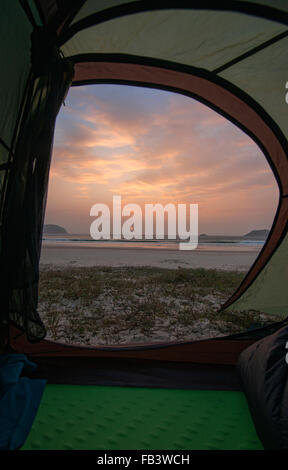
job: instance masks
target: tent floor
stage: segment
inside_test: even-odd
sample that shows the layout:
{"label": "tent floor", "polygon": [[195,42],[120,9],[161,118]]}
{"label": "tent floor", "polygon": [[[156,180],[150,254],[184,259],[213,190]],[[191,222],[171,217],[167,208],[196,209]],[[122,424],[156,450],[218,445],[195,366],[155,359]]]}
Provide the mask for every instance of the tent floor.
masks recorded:
{"label": "tent floor", "polygon": [[257,436],[244,394],[238,391],[184,390],[148,388],[66,385],[46,385],[37,415],[29,435],[22,449],[27,450],[134,450],[160,450],[246,450],[263,448]]}

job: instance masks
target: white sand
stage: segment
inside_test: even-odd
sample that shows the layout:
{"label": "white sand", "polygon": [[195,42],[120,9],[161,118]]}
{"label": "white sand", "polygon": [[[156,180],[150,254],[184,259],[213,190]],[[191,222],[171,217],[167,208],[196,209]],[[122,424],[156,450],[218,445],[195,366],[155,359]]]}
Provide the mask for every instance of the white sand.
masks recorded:
{"label": "white sand", "polygon": [[218,251],[198,250],[188,251],[142,248],[113,248],[77,247],[61,245],[56,246],[52,244],[43,243],[40,263],[43,268],[51,265],[59,267],[70,266],[130,266],[145,266],[169,268],[176,268],[180,267],[193,268],[200,268],[247,271],[251,267],[259,252],[259,248],[246,248],[241,250],[235,250],[227,248]]}
{"label": "white sand", "polygon": [[[97,297],[86,299],[86,304],[82,298],[76,299],[67,298],[58,289],[56,299],[52,296],[50,301],[44,300],[39,302],[39,312],[47,327],[47,338],[65,343],[94,346],[101,345],[147,344],[152,342],[187,341],[217,337],[242,331],[237,326],[218,317],[202,318],[200,314],[206,311],[216,313],[221,304],[227,299],[223,293],[207,292],[206,294],[194,292],[193,298],[176,298],[174,293],[164,296],[158,286],[153,286],[152,291],[138,286],[134,293],[130,278],[126,285],[132,287],[122,295],[121,290],[114,292],[108,284]],[[185,251],[166,249],[110,247],[81,247],[62,244],[44,243],[42,247],[41,266],[43,271],[53,268],[104,266],[144,266],[172,268],[184,267],[247,271],[258,255],[260,249],[224,247],[219,250],[198,249],[194,251]],[[144,312],[150,302],[151,310],[154,323],[148,329]],[[131,312],[134,312],[135,322],[131,329]],[[188,309],[192,313],[190,323],[187,324]],[[155,308],[159,308],[159,315],[155,315]],[[111,321],[110,325],[105,321],[108,317]],[[129,300],[124,295],[128,291]],[[79,310],[82,316],[79,320]],[[164,316],[163,311],[169,312]],[[144,304],[144,310],[140,307]]]}

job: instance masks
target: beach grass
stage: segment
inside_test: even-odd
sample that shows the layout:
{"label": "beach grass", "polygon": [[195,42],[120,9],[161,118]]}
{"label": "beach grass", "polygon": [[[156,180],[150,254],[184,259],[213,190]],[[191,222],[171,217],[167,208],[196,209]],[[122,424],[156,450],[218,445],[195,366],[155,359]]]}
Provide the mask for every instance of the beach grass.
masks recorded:
{"label": "beach grass", "polygon": [[240,332],[247,329],[254,324],[266,324],[274,322],[276,318],[262,312],[255,311],[237,312],[219,312],[219,308],[233,293],[244,277],[244,273],[236,271],[224,271],[204,268],[194,269],[183,268],[173,269],[149,267],[73,267],[57,268],[49,266],[41,270],[39,292],[39,313],[47,328],[47,338],[66,343],[89,345],[100,344],[104,345],[140,343],[211,338]]}

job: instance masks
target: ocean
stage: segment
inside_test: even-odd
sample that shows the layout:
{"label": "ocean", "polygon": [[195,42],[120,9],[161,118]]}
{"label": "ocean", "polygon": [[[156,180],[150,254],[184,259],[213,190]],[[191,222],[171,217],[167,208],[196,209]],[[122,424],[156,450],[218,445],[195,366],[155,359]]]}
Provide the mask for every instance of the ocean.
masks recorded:
{"label": "ocean", "polygon": [[[121,248],[154,249],[179,250],[179,243],[185,240],[170,240],[166,239],[162,240],[125,240],[96,240],[92,239],[90,235],[84,234],[64,234],[50,235],[44,234],[42,240],[44,246],[52,245],[53,246],[87,248]],[[264,244],[266,240],[255,239],[251,239],[241,236],[209,235],[199,235],[197,251],[251,251],[260,250]]]}

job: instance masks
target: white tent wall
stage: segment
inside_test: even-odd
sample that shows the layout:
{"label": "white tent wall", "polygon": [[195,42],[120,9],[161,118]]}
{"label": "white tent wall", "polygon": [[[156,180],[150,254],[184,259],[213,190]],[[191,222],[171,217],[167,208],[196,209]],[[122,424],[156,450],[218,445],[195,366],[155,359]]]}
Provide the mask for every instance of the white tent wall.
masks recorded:
{"label": "white tent wall", "polygon": [[172,8],[172,5],[179,7],[185,3],[188,6],[195,9],[206,9],[210,7],[210,9],[218,10],[222,9],[236,8],[236,3],[239,10],[242,3],[244,8],[249,8],[249,3],[260,7],[272,7],[281,11],[288,11],[287,0],[256,0],[252,2],[245,0],[238,0],[237,2],[230,0],[227,2],[219,0],[216,3],[214,0],[210,1],[189,1],[184,2],[180,0],[172,2],[166,1],[161,2],[137,0],[128,1],[118,0],[94,0],[87,0],[74,18],[71,23],[73,25],[90,15],[115,7],[137,5],[141,8],[155,7],[156,3],[167,8]]}
{"label": "white tent wall", "polygon": [[167,60],[202,68],[212,71],[229,61],[288,29],[285,25],[265,19],[249,16],[244,13],[215,11],[179,10],[175,9],[138,13],[109,20],[84,29],[78,32],[61,47],[65,56],[86,53],[113,53],[130,54]]}
{"label": "white tent wall", "polygon": [[251,287],[246,290],[244,294],[229,307],[228,306],[227,311],[244,311],[253,309],[281,316],[284,318],[288,316],[287,290],[288,268],[287,258],[288,248],[288,236],[287,234],[280,246],[271,259],[258,276]]}

